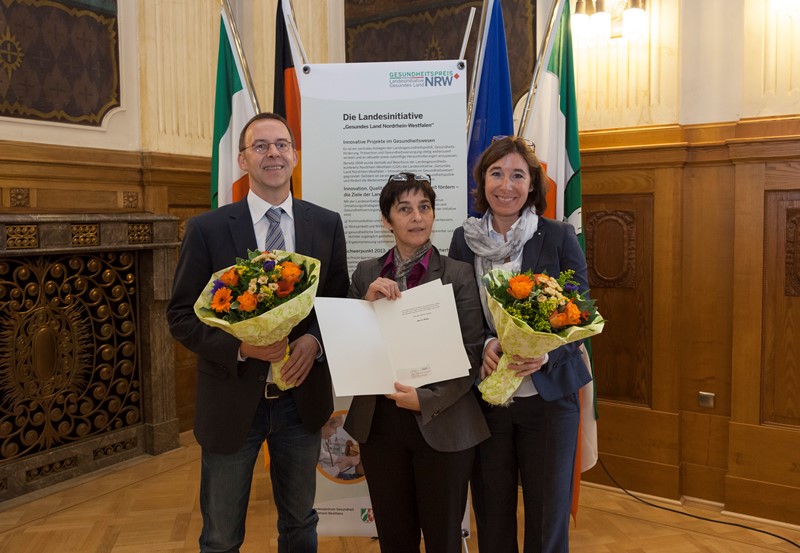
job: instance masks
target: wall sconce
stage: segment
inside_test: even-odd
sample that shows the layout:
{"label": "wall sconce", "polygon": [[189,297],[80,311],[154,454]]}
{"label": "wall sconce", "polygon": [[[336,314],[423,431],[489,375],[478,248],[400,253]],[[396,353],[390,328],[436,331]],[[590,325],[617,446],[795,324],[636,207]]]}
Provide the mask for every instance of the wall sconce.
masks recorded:
{"label": "wall sconce", "polygon": [[610,39],[622,37],[630,41],[639,41],[647,36],[648,26],[647,15],[645,11],[645,0],[577,0],[574,14],[572,16],[572,33],[578,40],[598,44],[607,43]]}
{"label": "wall sconce", "polygon": [[589,37],[589,32],[590,14],[587,10],[587,1],[591,7],[589,9],[593,12],[594,9],[592,0],[577,0],[575,9],[575,13],[571,17],[571,29],[573,37],[579,40],[583,40]]}
{"label": "wall sconce", "polygon": [[625,7],[622,12],[622,37],[631,41],[638,41],[647,37],[648,25],[647,15],[645,12],[645,0],[628,0]]}
{"label": "wall sconce", "polygon": [[594,43],[605,43],[609,41],[611,37],[611,12],[606,10],[606,4],[605,0],[594,0],[594,12],[590,16],[590,30]]}

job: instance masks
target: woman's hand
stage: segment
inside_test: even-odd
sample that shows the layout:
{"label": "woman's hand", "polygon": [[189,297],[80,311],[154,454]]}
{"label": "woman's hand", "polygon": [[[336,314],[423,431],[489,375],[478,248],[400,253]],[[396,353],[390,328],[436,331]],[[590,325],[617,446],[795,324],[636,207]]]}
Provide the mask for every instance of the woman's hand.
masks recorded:
{"label": "woman's hand", "polygon": [[368,301],[375,301],[382,298],[386,298],[390,300],[394,300],[399,298],[401,294],[398,286],[396,282],[390,279],[379,277],[371,283],[365,295],[365,299]]}
{"label": "woman's hand", "polygon": [[414,411],[421,411],[419,400],[416,388],[396,382],[394,385],[397,392],[385,395],[389,399],[395,401],[398,407]]}
{"label": "woman's hand", "polygon": [[[517,372],[517,376],[522,377],[528,376],[541,369],[542,366],[548,362],[549,357],[546,352],[544,355],[533,358],[525,358],[515,355],[512,362],[508,365],[509,369]],[[482,381],[496,370],[499,360],[503,353],[498,340],[495,338],[489,341],[484,349],[484,355],[480,375]]]}
{"label": "woman's hand", "polygon": [[492,338],[486,345],[484,349],[482,366],[480,372],[480,379],[483,380],[495,371],[502,353],[498,338]]}
{"label": "woman's hand", "polygon": [[549,356],[546,352],[544,355],[533,358],[524,358],[517,355],[513,356],[513,362],[508,365],[509,369],[517,372],[517,376],[522,377],[528,376],[541,369],[542,366],[548,362]]}

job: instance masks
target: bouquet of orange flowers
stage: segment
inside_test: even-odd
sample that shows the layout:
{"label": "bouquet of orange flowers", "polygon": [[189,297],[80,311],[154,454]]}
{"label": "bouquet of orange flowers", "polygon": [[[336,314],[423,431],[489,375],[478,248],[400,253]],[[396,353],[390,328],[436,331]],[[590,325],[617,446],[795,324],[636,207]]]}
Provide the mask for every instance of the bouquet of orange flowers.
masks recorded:
{"label": "bouquet of orange flowers", "polygon": [[495,371],[480,383],[478,387],[484,400],[493,405],[506,405],[522,380],[515,371],[508,369],[515,355],[528,358],[538,357],[563,345],[598,334],[602,331],[605,322],[591,300],[580,294],[578,284],[573,278],[574,270],[564,271],[556,278],[543,274],[535,274],[530,271],[516,274],[500,269],[494,269],[482,277],[487,293],[487,303],[492,316],[503,354]]}
{"label": "bouquet of orange flowers", "polygon": [[[313,258],[294,253],[274,250],[270,251],[248,251],[248,259],[237,258],[234,265],[214,274],[195,303],[194,311],[203,323],[221,329],[246,343],[263,346],[280,341],[311,312],[318,285],[319,273],[319,261]],[[289,348],[282,362],[272,364],[273,381],[283,390],[290,387],[281,377],[281,368],[288,358]]]}

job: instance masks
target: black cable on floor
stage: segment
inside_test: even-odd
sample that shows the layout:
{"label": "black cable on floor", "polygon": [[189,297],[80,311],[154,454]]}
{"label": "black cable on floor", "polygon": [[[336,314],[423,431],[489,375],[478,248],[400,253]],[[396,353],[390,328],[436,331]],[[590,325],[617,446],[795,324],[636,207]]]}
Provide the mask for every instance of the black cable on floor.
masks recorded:
{"label": "black cable on floor", "polygon": [[784,541],[800,549],[800,544],[782,536],[756,528],[741,524],[717,520],[704,517],[673,509],[649,502],[631,493],[621,485],[617,481],[608,470],[604,464],[601,458],[597,458],[599,463],[605,472],[615,485],[626,494],[638,501],[649,506],[657,508],[697,519],[714,523],[738,527],[744,529],[762,533]]}

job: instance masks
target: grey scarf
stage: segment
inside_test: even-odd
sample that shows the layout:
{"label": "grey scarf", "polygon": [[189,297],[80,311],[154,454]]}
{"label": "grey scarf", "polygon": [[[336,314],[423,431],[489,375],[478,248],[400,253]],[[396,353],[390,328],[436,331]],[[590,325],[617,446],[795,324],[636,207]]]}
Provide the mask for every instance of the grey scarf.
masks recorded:
{"label": "grey scarf", "polygon": [[469,248],[475,255],[475,261],[474,266],[484,314],[490,328],[494,334],[495,329],[491,314],[488,309],[485,289],[482,283],[482,276],[491,270],[494,262],[500,262],[506,259],[512,259],[519,255],[527,242],[534,234],[538,226],[538,216],[532,209],[524,209],[509,239],[502,243],[494,241],[490,236],[490,212],[488,211],[480,218],[471,217],[465,220],[463,224],[465,240]]}
{"label": "grey scarf", "polygon": [[394,279],[397,283],[400,290],[404,292],[407,288],[407,277],[412,268],[419,262],[431,247],[431,241],[429,240],[408,259],[404,261],[401,257],[397,247],[394,248]]}

